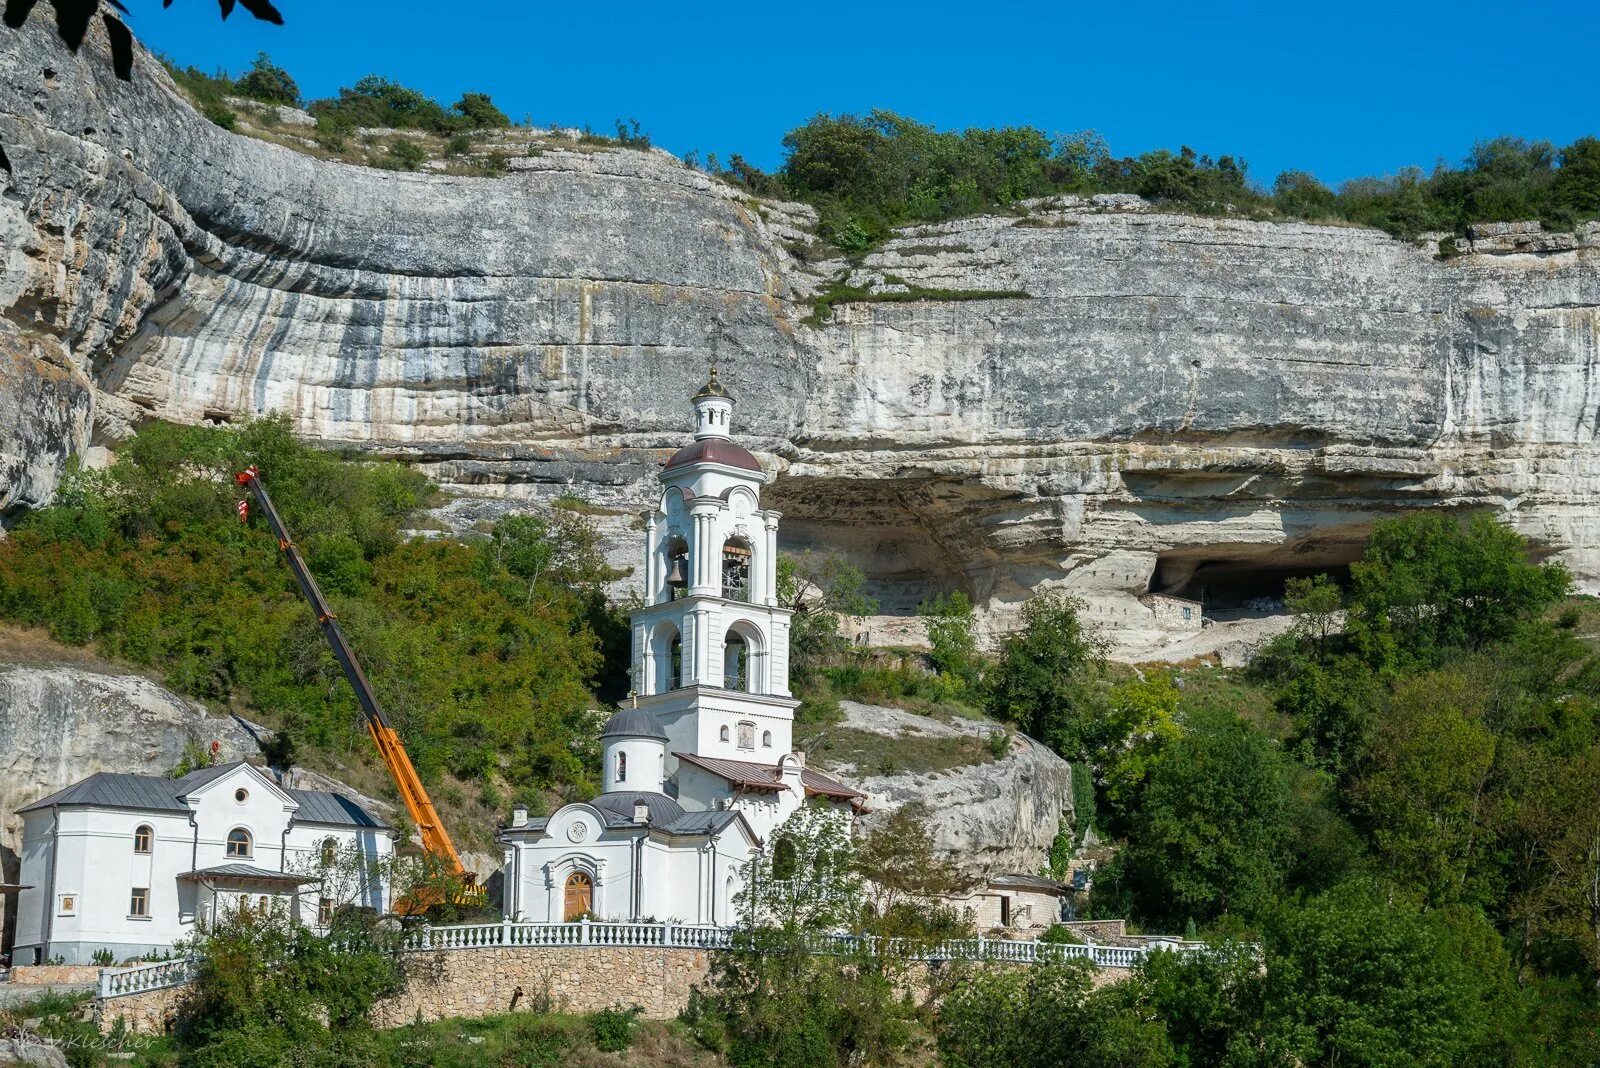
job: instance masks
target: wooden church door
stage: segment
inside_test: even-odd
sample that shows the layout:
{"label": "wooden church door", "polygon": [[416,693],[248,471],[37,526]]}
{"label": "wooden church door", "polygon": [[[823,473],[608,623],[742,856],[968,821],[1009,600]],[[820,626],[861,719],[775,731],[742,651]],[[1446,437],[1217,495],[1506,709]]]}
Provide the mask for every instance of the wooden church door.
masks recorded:
{"label": "wooden church door", "polygon": [[572,922],[578,920],[583,915],[592,911],[592,882],[589,875],[583,872],[574,872],[565,882],[564,922]]}

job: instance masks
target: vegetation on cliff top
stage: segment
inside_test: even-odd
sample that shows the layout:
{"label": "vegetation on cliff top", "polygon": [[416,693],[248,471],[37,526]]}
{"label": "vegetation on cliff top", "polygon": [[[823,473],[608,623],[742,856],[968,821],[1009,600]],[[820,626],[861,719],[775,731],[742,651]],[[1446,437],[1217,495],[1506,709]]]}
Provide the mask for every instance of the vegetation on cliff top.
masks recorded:
{"label": "vegetation on cliff top", "polygon": [[[817,116],[784,135],[785,162],[769,174],[735,153],[724,166],[713,153],[704,161],[706,171],[761,196],[800,200],[819,209],[821,235],[846,253],[862,252],[885,239],[894,226],[1018,209],[1019,202],[1049,195],[1125,193],[1185,211],[1262,219],[1289,218],[1353,223],[1408,237],[1431,231],[1463,232],[1473,223],[1538,220],[1549,229],[1570,229],[1579,222],[1600,217],[1600,139],[1583,136],[1564,146],[1507,135],[1481,141],[1459,164],[1441,160],[1431,169],[1405,168],[1389,176],[1357,178],[1331,189],[1303,170],[1284,171],[1268,186],[1252,178],[1246,160],[1234,154],[1207,155],[1185,146],[1122,157],[1094,130],[1052,135],[1031,126],[942,131],[890,111]],[[317,122],[317,144],[344,153],[346,140],[357,128],[388,127],[452,140],[432,147],[454,157],[466,153],[472,132],[507,127],[511,120],[483,93],[467,93],[450,107],[378,75],[368,75],[332,97],[306,103]],[[167,64],[174,77],[207,116],[231,129],[236,117],[222,99],[234,94],[270,103],[294,103],[298,91],[293,78],[263,53],[241,78]],[[616,138],[585,132],[580,143],[647,148],[651,140],[636,123],[618,122]],[[364,157],[373,165],[414,169],[429,156],[409,147]],[[697,152],[687,161],[701,167]]]}

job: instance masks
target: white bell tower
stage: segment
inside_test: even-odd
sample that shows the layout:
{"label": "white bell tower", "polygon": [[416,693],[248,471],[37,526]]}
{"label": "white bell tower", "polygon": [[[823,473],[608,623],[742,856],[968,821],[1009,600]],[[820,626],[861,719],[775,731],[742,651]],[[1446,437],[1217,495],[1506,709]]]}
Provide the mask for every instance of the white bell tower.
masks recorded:
{"label": "white bell tower", "polygon": [[788,685],[788,651],[791,611],[778,605],[776,593],[778,512],[761,508],[759,494],[766,480],[758,461],[729,437],[734,402],[712,368],[708,382],[691,400],[695,416],[694,441],[671,457],[660,474],[662,489],[656,507],[644,513],[644,605],[632,614],[633,684],[639,707],[657,719],[668,736],[667,772],[677,769],[676,752],[776,766],[791,750],[794,700]]}

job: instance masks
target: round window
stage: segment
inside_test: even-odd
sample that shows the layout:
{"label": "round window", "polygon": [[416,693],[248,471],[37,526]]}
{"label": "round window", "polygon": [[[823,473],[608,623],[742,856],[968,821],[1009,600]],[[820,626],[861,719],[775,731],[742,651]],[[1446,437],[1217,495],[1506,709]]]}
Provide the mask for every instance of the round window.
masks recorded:
{"label": "round window", "polygon": [[249,794],[247,790],[243,788],[238,788],[234,795],[236,802],[243,803],[247,801]]}

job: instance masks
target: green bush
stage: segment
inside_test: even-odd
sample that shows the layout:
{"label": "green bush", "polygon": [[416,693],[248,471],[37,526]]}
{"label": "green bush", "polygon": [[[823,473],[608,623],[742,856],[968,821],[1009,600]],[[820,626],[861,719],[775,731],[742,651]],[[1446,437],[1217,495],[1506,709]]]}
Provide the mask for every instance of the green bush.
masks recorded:
{"label": "green bush", "polygon": [[381,161],[385,166],[408,171],[414,171],[429,159],[428,153],[422,146],[407,138],[398,137],[389,143]]}
{"label": "green bush", "polygon": [[237,94],[267,103],[293,106],[300,100],[298,87],[292,77],[283,69],[273,64],[267,53],[259,52],[250,69],[234,83]]}
{"label": "green bush", "polygon": [[624,1052],[632,1046],[640,1017],[643,1011],[639,1006],[633,1006],[625,1009],[619,1006],[601,1010],[589,1016],[589,1023],[596,1048],[604,1052]]}

